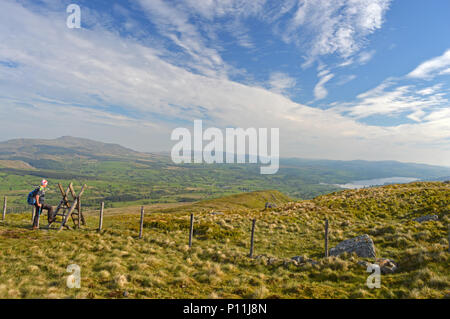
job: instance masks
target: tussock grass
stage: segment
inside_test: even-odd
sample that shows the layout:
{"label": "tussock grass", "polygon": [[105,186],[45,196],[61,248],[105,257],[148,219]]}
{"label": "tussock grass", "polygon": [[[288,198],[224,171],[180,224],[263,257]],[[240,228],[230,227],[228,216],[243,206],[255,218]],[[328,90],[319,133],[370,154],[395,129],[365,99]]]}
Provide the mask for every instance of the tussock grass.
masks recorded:
{"label": "tussock grass", "polygon": [[[30,214],[9,214],[7,221],[0,226],[0,298],[124,298],[124,291],[131,298],[442,298],[449,295],[450,284],[448,242],[448,227],[450,207],[450,190],[447,183],[412,183],[359,190],[344,191],[301,202],[290,202],[270,210],[263,210],[246,207],[241,201],[238,208],[223,199],[207,203],[206,207],[190,205],[188,210],[174,209],[146,214],[144,225],[144,239],[138,239],[139,217],[131,207],[129,213],[105,215],[103,232],[96,232],[98,217],[91,212],[87,217],[87,225],[84,229],[58,232],[51,230],[29,231]],[[325,217],[330,221],[329,247],[333,247],[342,240],[367,233],[374,241],[378,257],[393,259],[399,265],[396,273],[382,276],[381,289],[370,289],[366,287],[367,269],[357,263],[363,259],[351,254],[324,258],[323,227]],[[81,289],[66,288],[67,267],[72,263],[81,267]],[[255,237],[255,259],[248,258],[251,223],[252,218],[257,218]],[[188,247],[189,216],[192,211],[195,215],[193,248]],[[411,220],[416,217],[430,213],[439,215],[439,221],[418,223]],[[306,260],[314,259],[317,263],[292,261],[291,257],[300,255]],[[221,207],[221,215],[210,215],[210,206]],[[232,198],[239,201],[250,200],[247,194],[243,197]]]}

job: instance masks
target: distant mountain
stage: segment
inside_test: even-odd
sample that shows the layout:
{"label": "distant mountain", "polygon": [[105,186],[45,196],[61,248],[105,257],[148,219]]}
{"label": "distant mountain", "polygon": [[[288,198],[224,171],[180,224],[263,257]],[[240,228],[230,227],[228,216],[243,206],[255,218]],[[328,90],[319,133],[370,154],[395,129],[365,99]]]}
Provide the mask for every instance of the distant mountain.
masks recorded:
{"label": "distant mountain", "polygon": [[35,168],[48,170],[65,171],[76,163],[79,168],[85,164],[93,162],[124,161],[126,162],[140,160],[147,164],[158,162],[168,163],[168,156],[145,153],[141,153],[117,144],[105,143],[83,138],[64,136],[56,139],[15,139],[3,142],[0,142],[0,169],[4,168],[26,170]]}
{"label": "distant mountain", "polygon": [[349,161],[335,160],[326,160],[291,158],[281,159],[282,167],[296,169],[320,169],[324,175],[328,171],[331,175],[336,176],[341,172],[348,176],[351,174],[356,174],[353,179],[359,180],[380,178],[393,177],[412,177],[424,180],[447,180],[450,173],[450,167],[413,163],[407,163],[395,161],[376,161],[354,160]]}
{"label": "distant mountain", "polygon": [[82,138],[78,138],[69,136],[64,136],[56,139],[15,139],[4,142],[0,142],[0,158],[9,158],[17,156],[25,157],[48,156],[46,155],[61,156],[74,155],[91,157],[92,156],[138,156],[140,153],[116,144],[104,143]]}
{"label": "distant mountain", "polygon": [[[158,168],[151,164],[156,162],[169,166],[174,166],[168,153],[142,153],[122,146],[118,144],[105,143],[83,138],[65,136],[55,139],[17,139],[0,142],[0,166],[21,169],[31,169],[35,168],[60,170],[68,167],[61,164],[77,160],[81,162],[88,160],[107,161],[115,160],[128,161],[141,161],[145,165],[150,165],[150,168]],[[290,158],[281,158],[280,163],[280,172],[294,179],[298,178],[307,183],[340,183],[355,180],[391,177],[412,177],[424,180],[447,180],[450,175],[450,167],[445,167],[412,163],[405,163],[394,161],[371,161],[357,160],[347,161],[312,159]],[[190,164],[178,165],[185,169],[200,167]],[[220,165],[206,165],[213,169],[224,166]],[[259,164],[249,164],[245,167],[259,167]]]}

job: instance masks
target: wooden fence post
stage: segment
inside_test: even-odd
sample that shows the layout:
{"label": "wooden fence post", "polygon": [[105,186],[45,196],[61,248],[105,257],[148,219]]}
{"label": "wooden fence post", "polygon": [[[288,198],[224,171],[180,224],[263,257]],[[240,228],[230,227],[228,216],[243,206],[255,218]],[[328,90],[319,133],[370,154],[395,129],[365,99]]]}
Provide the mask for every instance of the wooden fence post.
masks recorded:
{"label": "wooden fence post", "polygon": [[3,212],[2,216],[2,220],[4,221],[6,217],[7,203],[7,196],[5,196],[4,199]]}
{"label": "wooden fence post", "polygon": [[194,215],[195,214],[191,213],[190,220],[190,225],[189,242],[189,248],[193,247],[192,246],[193,229],[194,219]]}
{"label": "wooden fence post", "polygon": [[249,257],[252,258],[253,258],[254,242],[254,235],[256,219],[253,219],[252,223],[251,238],[250,252]]}
{"label": "wooden fence post", "polygon": [[329,226],[328,219],[326,219],[325,222],[325,257],[328,257],[328,230]]}
{"label": "wooden fence post", "polygon": [[104,206],[104,202],[102,202],[101,205],[100,213],[99,222],[99,226],[98,231],[101,231],[102,230],[103,222]]}
{"label": "wooden fence post", "polygon": [[141,212],[140,227],[139,238],[141,239],[143,235],[143,230],[144,214],[144,206],[141,207]]}

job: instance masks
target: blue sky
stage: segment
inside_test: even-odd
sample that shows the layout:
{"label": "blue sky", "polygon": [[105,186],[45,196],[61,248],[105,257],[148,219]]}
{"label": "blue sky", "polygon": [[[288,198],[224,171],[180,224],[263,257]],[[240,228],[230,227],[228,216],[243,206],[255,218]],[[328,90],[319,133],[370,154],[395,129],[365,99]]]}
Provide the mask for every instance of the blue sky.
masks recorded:
{"label": "blue sky", "polygon": [[[71,135],[118,143],[144,151],[162,151],[171,149],[170,131],[179,125],[191,127],[194,119],[203,119],[207,126],[224,127],[280,127],[280,156],[339,159],[395,160],[450,165],[450,117],[449,98],[450,80],[450,1],[388,0],[288,0],[282,1],[204,0],[163,1],[158,0],[116,1],[4,0],[0,5],[0,140],[21,137],[49,138]],[[66,8],[72,2],[81,7],[81,29],[68,29]]]}

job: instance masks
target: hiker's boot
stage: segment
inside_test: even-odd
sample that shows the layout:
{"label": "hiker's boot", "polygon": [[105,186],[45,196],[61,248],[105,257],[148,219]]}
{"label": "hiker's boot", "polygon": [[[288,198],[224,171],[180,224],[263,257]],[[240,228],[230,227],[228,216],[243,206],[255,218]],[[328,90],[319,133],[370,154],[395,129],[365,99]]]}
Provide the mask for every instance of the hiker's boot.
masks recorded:
{"label": "hiker's boot", "polygon": [[38,226],[34,226],[33,225],[32,230],[37,230],[38,228]]}

